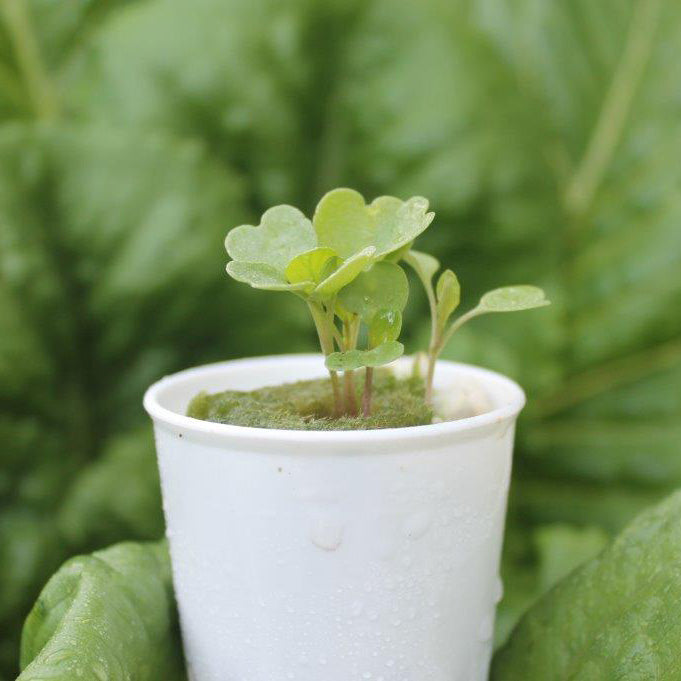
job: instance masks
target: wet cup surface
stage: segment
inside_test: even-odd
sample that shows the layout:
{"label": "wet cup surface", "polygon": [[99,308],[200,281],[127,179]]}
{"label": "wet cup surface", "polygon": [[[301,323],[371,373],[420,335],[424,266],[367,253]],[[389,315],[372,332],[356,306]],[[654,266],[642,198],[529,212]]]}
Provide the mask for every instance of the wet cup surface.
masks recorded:
{"label": "wet cup surface", "polygon": [[490,412],[472,418],[412,428],[368,431],[316,432],[256,429],[203,422],[183,416],[189,401],[200,390],[248,389],[325,375],[319,355],[294,355],[240,360],[191,369],[160,380],[147,391],[144,404],[154,423],[167,527],[186,658],[193,681],[485,681],[489,668],[496,605],[503,591],[498,574],[516,418],[524,404],[524,393],[515,383],[497,373],[466,365],[439,361],[435,388],[441,391],[459,379],[476,379],[494,406]]}

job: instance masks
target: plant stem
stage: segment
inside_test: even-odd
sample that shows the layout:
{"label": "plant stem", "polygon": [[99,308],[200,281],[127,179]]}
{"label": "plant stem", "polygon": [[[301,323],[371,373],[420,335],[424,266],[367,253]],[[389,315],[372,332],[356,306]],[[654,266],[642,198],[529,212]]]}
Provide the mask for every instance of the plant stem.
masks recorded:
{"label": "plant stem", "polygon": [[[348,370],[344,372],[345,399],[346,407],[349,413],[354,416],[358,413],[358,409],[353,370]],[[343,321],[343,351],[353,350],[356,346],[359,329],[359,321],[356,317],[352,319]]]}
{"label": "plant stem", "polygon": [[434,333],[428,352],[428,368],[426,380],[425,400],[429,405],[432,401],[434,373],[438,357],[453,335],[461,326],[471,319],[481,314],[479,308],[474,308],[453,321],[445,332],[441,329]]}
{"label": "plant stem", "polygon": [[372,389],[373,373],[374,369],[371,367],[365,367],[365,382],[362,403],[362,410],[364,418],[368,418],[371,414]]}
{"label": "plant stem", "polygon": [[16,58],[27,88],[35,115],[41,119],[52,119],[58,114],[58,106],[52,83],[45,68],[25,0],[0,0],[0,11],[3,17],[16,54]]}
{"label": "plant stem", "polygon": [[[333,329],[330,328],[329,323],[328,316],[318,303],[308,302],[308,306],[312,315],[318,335],[322,351],[325,357],[334,352],[334,348]],[[343,404],[341,390],[337,372],[329,370],[330,379],[332,387],[334,402],[334,416],[339,417],[343,412]]]}
{"label": "plant stem", "polygon": [[417,266],[411,263],[423,285],[427,297],[431,319],[431,335],[430,344],[428,352],[428,367],[426,381],[425,401],[430,404],[432,400],[433,384],[434,374],[437,357],[441,351],[440,345],[442,341],[442,329],[439,328],[437,316],[437,302],[435,293],[432,282],[432,277],[427,277],[423,271]]}
{"label": "plant stem", "polygon": [[484,313],[477,307],[470,310],[452,322],[446,332],[442,335],[442,339],[437,351],[438,355],[442,351],[449,341],[454,333],[466,323],[475,317]]}
{"label": "plant stem", "polygon": [[565,193],[565,205],[575,217],[585,214],[592,202],[610,164],[620,141],[637,92],[654,47],[662,6],[661,0],[639,0],[634,7],[623,52],[613,76],[584,155]]}
{"label": "plant stem", "polygon": [[428,354],[428,364],[426,380],[425,400],[427,404],[431,404],[433,393],[433,385],[434,375],[437,358],[439,353],[437,352],[431,347]]}

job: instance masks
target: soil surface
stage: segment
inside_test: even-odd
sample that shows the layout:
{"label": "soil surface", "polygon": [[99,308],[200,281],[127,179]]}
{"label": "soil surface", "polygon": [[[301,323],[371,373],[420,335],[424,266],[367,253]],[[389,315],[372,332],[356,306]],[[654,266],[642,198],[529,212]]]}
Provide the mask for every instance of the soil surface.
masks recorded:
{"label": "soil surface", "polygon": [[[359,430],[406,427],[433,423],[433,409],[425,403],[423,380],[414,377],[398,378],[389,371],[376,371],[373,390],[372,413],[369,417],[346,415],[337,418],[333,418],[333,398],[329,379],[312,380],[266,387],[251,391],[226,391],[212,394],[200,393],[189,404],[187,415],[194,418],[225,424],[265,428],[304,430]],[[363,381],[363,372],[357,372],[356,379],[357,404],[361,404],[361,385]]]}

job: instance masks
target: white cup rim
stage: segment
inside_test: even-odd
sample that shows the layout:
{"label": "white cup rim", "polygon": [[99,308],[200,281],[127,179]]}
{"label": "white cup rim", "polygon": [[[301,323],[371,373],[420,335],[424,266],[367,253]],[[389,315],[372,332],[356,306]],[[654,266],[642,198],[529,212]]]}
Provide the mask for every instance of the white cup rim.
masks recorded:
{"label": "white cup rim", "polygon": [[[192,386],[192,396],[200,391],[201,379],[237,369],[251,369],[266,373],[267,369],[283,362],[292,365],[296,363],[309,369],[311,363],[319,363],[320,376],[324,374],[321,354],[289,354],[232,360],[190,368],[165,377],[150,386],[144,395],[143,406],[155,423],[189,438],[219,442],[250,441],[263,445],[267,443],[310,444],[319,445],[360,443],[381,446],[397,442],[408,443],[417,440],[465,439],[485,429],[514,421],[526,402],[525,394],[517,383],[503,375],[477,366],[440,360],[438,370],[474,377],[490,392],[495,405],[493,409],[482,414],[453,421],[417,426],[368,430],[297,430],[258,428],[217,423],[195,419],[164,406],[164,399],[170,392],[184,386]],[[296,380],[293,373],[290,380]]]}

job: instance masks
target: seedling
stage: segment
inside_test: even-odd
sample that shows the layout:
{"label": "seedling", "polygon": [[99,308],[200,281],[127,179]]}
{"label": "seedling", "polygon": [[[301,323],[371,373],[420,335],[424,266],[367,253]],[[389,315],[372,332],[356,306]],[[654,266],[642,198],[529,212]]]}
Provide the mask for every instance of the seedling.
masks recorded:
{"label": "seedling", "polygon": [[[455,331],[472,318],[485,313],[529,309],[549,304],[542,290],[532,286],[514,286],[492,291],[484,295],[476,307],[453,321],[449,321],[460,302],[460,286],[453,271],[444,270],[433,288],[433,278],[441,265],[431,256],[411,249],[413,242],[432,222],[435,213],[428,212],[428,201],[420,196],[405,201],[385,195],[367,205],[359,193],[345,187],[328,192],[317,205],[312,222],[296,208],[286,205],[273,207],[264,213],[258,226],[244,225],[231,229],[224,244],[231,259],[226,270],[235,279],[258,289],[289,292],[306,302],[313,319],[332,385],[335,416],[354,415],[359,411],[354,375],[357,370],[365,369],[361,408],[364,416],[371,415],[373,370],[397,359],[404,353],[404,347],[398,340],[402,325],[402,316],[409,294],[408,280],[400,263],[405,262],[414,268],[426,291],[432,317],[426,381],[426,400],[431,401],[436,360]],[[361,336],[366,339],[362,348],[358,347]],[[339,378],[339,372],[343,372],[343,387]]]}
{"label": "seedling", "polygon": [[455,332],[473,318],[488,313],[522,311],[549,305],[543,290],[535,286],[525,285],[508,286],[492,290],[482,296],[477,306],[450,322],[450,318],[460,303],[460,285],[455,273],[448,269],[441,273],[434,288],[433,279],[440,267],[438,260],[426,253],[411,250],[403,256],[405,261],[415,270],[425,289],[429,304],[431,317],[431,336],[428,352],[428,366],[426,374],[426,400],[430,402],[432,398],[434,373],[437,359]]}

